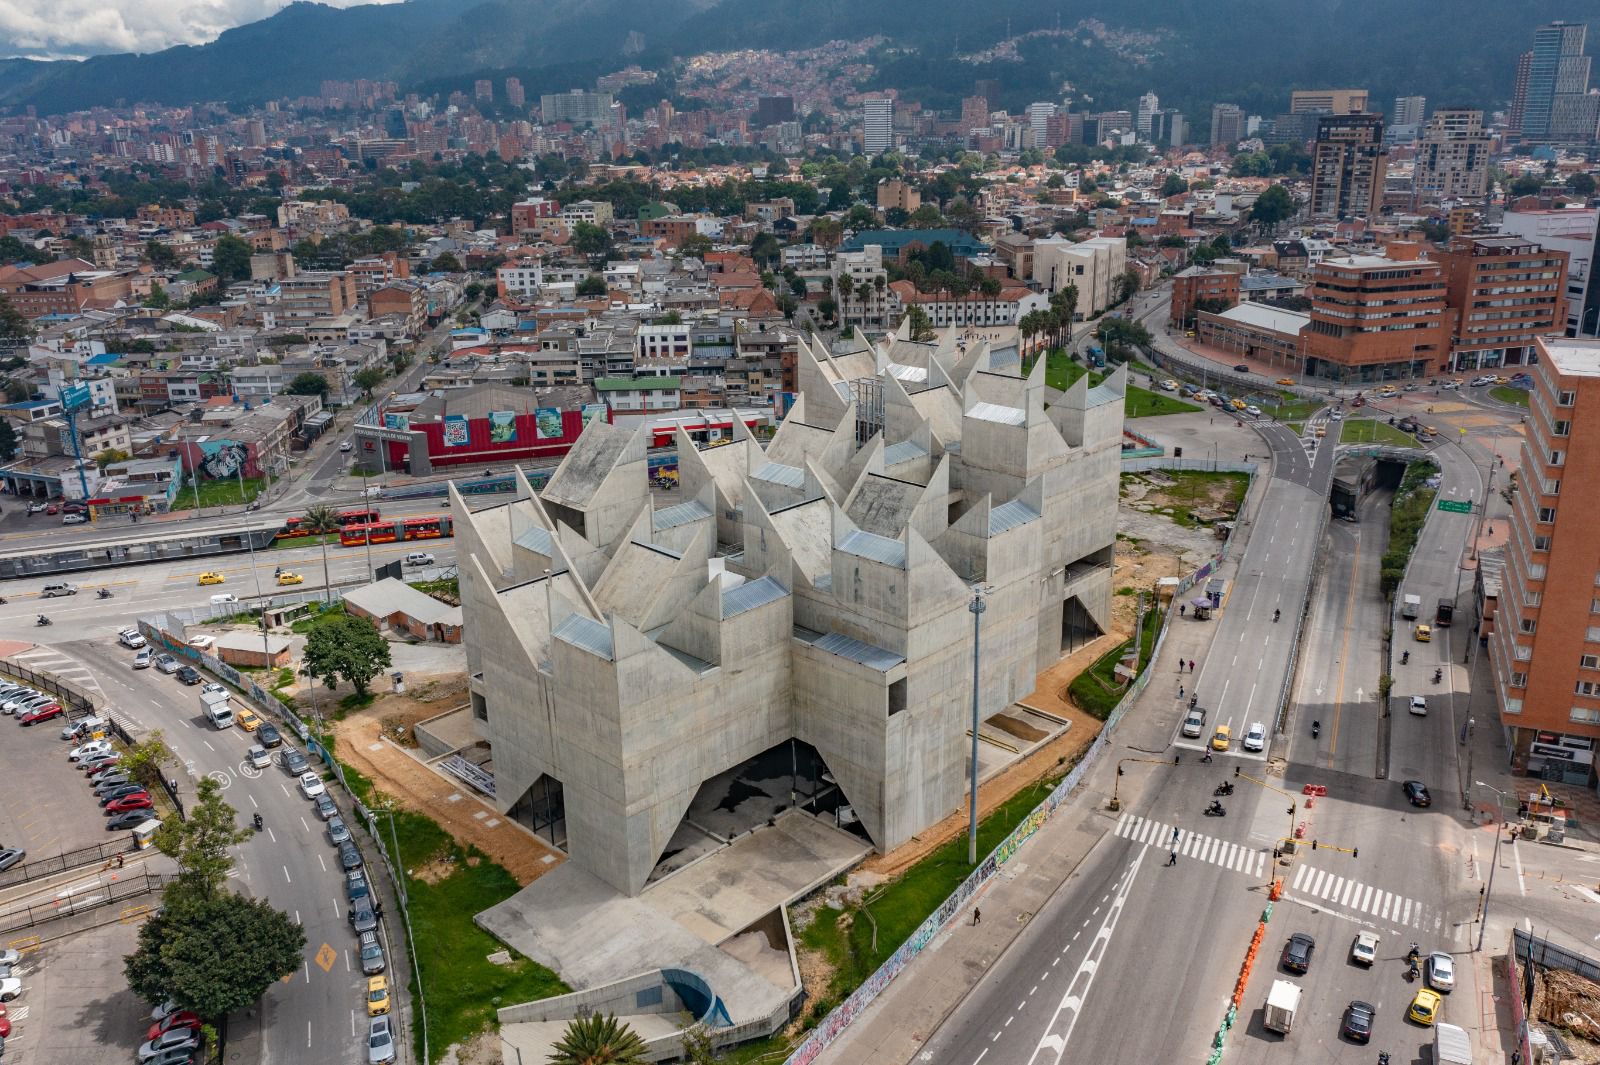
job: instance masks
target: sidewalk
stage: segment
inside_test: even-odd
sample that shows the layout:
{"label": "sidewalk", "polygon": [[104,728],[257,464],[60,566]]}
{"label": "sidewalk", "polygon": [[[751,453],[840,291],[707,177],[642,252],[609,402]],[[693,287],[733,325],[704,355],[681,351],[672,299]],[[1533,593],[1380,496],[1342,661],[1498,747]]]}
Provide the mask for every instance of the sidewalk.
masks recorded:
{"label": "sidewalk", "polygon": [[[1102,758],[1073,796],[973,901],[986,914],[984,922],[974,927],[969,917],[947,927],[924,948],[922,958],[914,962],[815,1060],[832,1065],[912,1062],[927,1040],[1056,893],[1068,883],[1073,872],[1117,819],[1104,809],[1114,778],[1115,758]],[[1204,660],[1217,626],[1175,617],[1151,665],[1152,681],[1116,729],[1113,746],[1165,751],[1172,722],[1181,705],[1167,676],[1176,679],[1179,659]],[[1267,466],[1247,497],[1232,552],[1216,572],[1232,582],[1271,478]],[[1120,789],[1124,804],[1136,804],[1143,785],[1130,775]]]}

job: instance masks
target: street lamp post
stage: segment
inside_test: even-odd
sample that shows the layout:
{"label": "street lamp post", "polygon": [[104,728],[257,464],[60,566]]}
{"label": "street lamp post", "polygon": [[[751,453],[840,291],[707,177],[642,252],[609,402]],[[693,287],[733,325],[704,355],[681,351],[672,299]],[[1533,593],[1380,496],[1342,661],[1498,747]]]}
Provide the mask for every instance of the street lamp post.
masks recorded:
{"label": "street lamp post", "polygon": [[969,800],[969,865],[977,865],[978,800],[978,740],[980,724],[980,687],[979,668],[981,615],[987,609],[982,597],[982,588],[975,586],[969,608],[973,616],[973,656],[972,731]]}
{"label": "street lamp post", "polygon": [[1492,888],[1495,870],[1498,864],[1498,852],[1500,845],[1503,826],[1503,806],[1498,800],[1505,799],[1505,793],[1481,781],[1474,781],[1475,785],[1494,792],[1497,796],[1497,814],[1495,828],[1496,834],[1490,873],[1484,892],[1480,909],[1480,928],[1474,952],[1481,951],[1485,935],[1488,909]]}

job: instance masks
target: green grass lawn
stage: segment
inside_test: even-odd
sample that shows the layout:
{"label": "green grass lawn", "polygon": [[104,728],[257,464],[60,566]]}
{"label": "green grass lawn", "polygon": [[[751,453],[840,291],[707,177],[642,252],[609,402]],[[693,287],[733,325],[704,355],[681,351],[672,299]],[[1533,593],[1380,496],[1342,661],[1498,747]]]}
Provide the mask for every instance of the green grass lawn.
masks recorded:
{"label": "green grass lawn", "polygon": [[[1170,486],[1162,486],[1157,490],[1168,501],[1165,505],[1154,508],[1152,512],[1161,514],[1182,527],[1193,528],[1205,524],[1190,518],[1189,512],[1199,506],[1211,506],[1216,485],[1224,485],[1227,489],[1223,499],[1218,501],[1236,511],[1241,505],[1248,490],[1249,475],[1241,472],[1186,471],[1164,471],[1175,482]],[[1129,478],[1139,478],[1141,474],[1124,474]]]}
{"label": "green grass lawn", "polygon": [[[433,819],[406,811],[395,811],[392,831],[400,846],[396,861],[405,869],[411,928],[410,953],[421,969],[432,1063],[442,1058],[446,1049],[493,1025],[496,1008],[563,994],[571,990],[550,970],[513,952],[514,962],[503,966],[487,961],[487,956],[506,947],[472,922],[472,916],[514,895],[520,888],[508,872],[475,848],[459,846]],[[371,806],[374,794],[371,783],[346,766],[345,775],[353,790]],[[431,883],[413,876],[409,871],[446,862],[452,871]],[[401,973],[391,970],[391,981],[408,980],[415,995],[415,972]],[[394,847],[387,817],[378,818],[386,846]],[[421,1025],[415,1025],[415,1041],[421,1059]]]}
{"label": "green grass lawn", "polygon": [[1272,417],[1279,421],[1304,421],[1324,405],[1318,401],[1301,399],[1297,397],[1282,396],[1276,403],[1258,403],[1263,413]]}
{"label": "green grass lawn", "polygon": [[[235,478],[222,480],[201,480],[198,491],[201,509],[245,504],[254,500],[268,483],[264,478],[243,478],[243,495],[239,480]],[[175,512],[193,509],[195,505],[195,489],[192,483],[181,488],[172,503],[171,510]]]}
{"label": "green grass lawn", "polygon": [[1495,386],[1489,389],[1489,394],[1494,398],[1505,403],[1517,405],[1525,408],[1529,406],[1530,391],[1508,386]]}
{"label": "green grass lawn", "polygon": [[[1126,691],[1126,686],[1116,679],[1114,669],[1124,656],[1132,641],[1128,640],[1107,652],[1069,685],[1069,694],[1079,708],[1103,721],[1108,718]],[[1146,614],[1143,623],[1138,669],[1142,671],[1152,652],[1160,627],[1162,614],[1153,611]]]}
{"label": "green grass lawn", "polygon": [[1292,421],[1283,423],[1297,435],[1303,434],[1304,430],[1304,422],[1296,421]]}
{"label": "green grass lawn", "polygon": [[1341,424],[1340,443],[1375,443],[1403,447],[1418,447],[1414,437],[1375,419],[1347,419]]}
{"label": "green grass lawn", "polygon": [[436,597],[446,597],[453,602],[460,603],[460,597],[459,578],[449,578],[445,579],[408,582],[410,586],[426,594]]}
{"label": "green grass lawn", "polygon": [[[278,539],[272,543],[271,549],[290,549],[311,546],[317,546],[325,543],[331,545],[338,545],[340,541],[338,532],[326,534]],[[320,556],[315,560],[320,568]]]}
{"label": "green grass lawn", "polygon": [[294,633],[302,635],[307,634],[316,628],[344,615],[343,604],[339,603],[330,607],[300,618],[291,623],[291,629]]}
{"label": "green grass lawn", "polygon": [[1152,392],[1143,388],[1130,386],[1127,391],[1125,402],[1125,416],[1129,418],[1150,417],[1199,411],[1200,407],[1163,392]]}

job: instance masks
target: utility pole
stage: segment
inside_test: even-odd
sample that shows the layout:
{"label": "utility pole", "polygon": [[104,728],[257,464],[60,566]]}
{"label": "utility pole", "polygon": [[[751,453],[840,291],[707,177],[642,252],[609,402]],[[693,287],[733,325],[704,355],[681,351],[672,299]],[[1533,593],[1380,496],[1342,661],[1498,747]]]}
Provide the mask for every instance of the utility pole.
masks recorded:
{"label": "utility pole", "polygon": [[972,599],[968,608],[973,616],[972,730],[969,797],[969,865],[977,865],[978,797],[979,768],[978,763],[978,751],[980,719],[980,625],[981,615],[986,609],[980,586],[974,586]]}

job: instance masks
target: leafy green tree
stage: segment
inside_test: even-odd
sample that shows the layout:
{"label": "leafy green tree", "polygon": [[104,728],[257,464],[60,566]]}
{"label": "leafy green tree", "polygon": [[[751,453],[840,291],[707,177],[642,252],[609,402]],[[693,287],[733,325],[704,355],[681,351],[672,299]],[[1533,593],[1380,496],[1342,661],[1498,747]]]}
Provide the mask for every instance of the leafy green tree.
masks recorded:
{"label": "leafy green tree", "polygon": [[160,241],[152,239],[146,242],[143,258],[158,269],[167,269],[177,266],[179,261],[177,254],[170,246]]}
{"label": "leafy green tree", "polygon": [[143,302],[143,306],[154,309],[163,310],[171,307],[172,300],[161,284],[153,282],[150,293]]}
{"label": "leafy green tree", "polygon": [[15,458],[20,448],[20,441],[9,419],[0,419],[0,461],[10,462]]}
{"label": "leafy green tree", "polygon": [[326,395],[330,389],[328,381],[322,376],[313,372],[308,371],[296,375],[290,382],[286,389],[289,394],[296,395]]}
{"label": "leafy green tree", "polygon": [[781,247],[775,235],[771,233],[761,232],[753,239],[749,251],[750,256],[759,267],[768,268],[781,258]]}
{"label": "leafy green tree", "polygon": [[386,376],[383,370],[377,367],[368,367],[357,372],[353,378],[353,383],[370,397],[373,390],[384,381]]}
{"label": "leafy green tree", "polygon": [[307,640],[304,653],[306,669],[332,689],[341,678],[353,686],[358,697],[365,697],[370,682],[392,662],[388,643],[372,624],[364,619],[351,616],[337,617],[313,629]]}
{"label": "leafy green tree", "polygon": [[1141,280],[1139,272],[1129,267],[1117,279],[1117,297],[1119,302],[1129,300],[1137,293]]}
{"label": "leafy green tree", "polygon": [[0,238],[0,261],[5,263],[28,262],[37,264],[50,261],[49,255],[24,243],[16,237],[8,235]]}
{"label": "leafy green tree", "polygon": [[931,341],[935,335],[933,324],[926,312],[920,305],[914,304],[906,311],[906,318],[909,324],[908,335],[909,339],[915,342],[922,342]]}
{"label": "leafy green tree", "polygon": [[1282,184],[1273,184],[1260,194],[1251,208],[1251,220],[1269,231],[1275,230],[1278,225],[1295,215],[1296,208],[1292,197]]}
{"label": "leafy green tree", "polygon": [[688,257],[702,258],[714,249],[714,243],[709,236],[699,233],[687,235],[681,242],[679,248],[683,256]]}
{"label": "leafy green tree", "polygon": [[1595,194],[1597,184],[1595,177],[1588,173],[1575,173],[1569,177],[1566,183],[1567,187],[1576,194],[1586,198]]}
{"label": "leafy green tree", "polygon": [[149,735],[128,749],[121,760],[122,769],[133,782],[143,784],[152,789],[159,786],[165,775],[165,767],[176,763],[178,759],[166,744],[160,730],[153,730]]}
{"label": "leafy green tree", "polygon": [[603,276],[596,274],[590,274],[579,283],[576,292],[579,297],[594,297],[605,296],[608,291],[608,286]]}
{"label": "leafy green tree", "polygon": [[923,204],[911,212],[906,223],[912,228],[924,229],[942,227],[945,221],[944,217],[937,206],[932,204]]}
{"label": "leafy green tree", "polygon": [[675,310],[669,311],[655,318],[654,323],[658,325],[680,325],[684,322],[681,313]]}
{"label": "leafy green tree", "polygon": [[301,966],[306,937],[301,926],[266,902],[223,891],[210,898],[196,898],[180,892],[169,896],[160,910],[141,925],[136,950],[124,959],[124,974],[131,988],[149,1002],[172,1000],[211,1023],[258,1001],[269,987]]}
{"label": "leafy green tree", "polygon": [[594,259],[607,255],[611,247],[611,239],[607,230],[600,226],[585,222],[577,222],[571,230],[570,244],[574,251]]}
{"label": "leafy green tree", "polygon": [[331,585],[327,552],[327,537],[340,529],[337,508],[324,504],[318,504],[308,508],[303,515],[301,521],[309,534],[320,538],[324,571],[324,581],[325,601],[331,601]]}
{"label": "leafy green tree", "polygon": [[1158,193],[1163,199],[1188,192],[1188,183],[1179,174],[1169,173],[1165,178]]}
{"label": "leafy green tree", "polygon": [[32,322],[15,307],[6,294],[0,292],[0,345],[19,345],[31,339],[35,332]]}
{"label": "leafy green tree", "polygon": [[103,470],[109,465],[127,460],[130,456],[127,451],[115,448],[107,448],[93,455],[92,460],[99,469]]}
{"label": "leafy green tree", "polygon": [[571,1020],[548,1061],[550,1065],[643,1065],[647,1060],[647,1049],[643,1040],[625,1023],[608,1014],[596,1014]]}
{"label": "leafy green tree", "polygon": [[475,303],[483,296],[486,290],[484,284],[474,281],[469,283],[464,287],[463,292],[465,299],[469,302]]}
{"label": "leafy green tree", "polygon": [[251,274],[250,260],[254,253],[251,244],[230,234],[218,238],[213,252],[212,271],[224,284],[249,278]]}
{"label": "leafy green tree", "polygon": [[169,903],[175,894],[194,900],[211,900],[223,894],[228,873],[235,863],[229,849],[251,836],[250,830],[238,828],[235,809],[223,800],[221,784],[211,776],[199,777],[196,798],[189,806],[183,819],[173,814],[164,819],[154,838],[156,847],[175,861],[179,869],[178,879],[167,893]]}
{"label": "leafy green tree", "polygon": [[463,268],[457,257],[446,251],[435,257],[430,264],[430,271],[440,273],[456,273],[461,272]]}
{"label": "leafy green tree", "polygon": [[1528,196],[1537,194],[1543,186],[1544,182],[1539,178],[1531,176],[1522,176],[1512,181],[1509,186],[1509,190],[1512,196],[1517,197]]}
{"label": "leafy green tree", "polygon": [[824,217],[815,219],[810,226],[810,239],[815,243],[823,247],[831,249],[838,246],[842,237],[842,226],[836,219]]}

